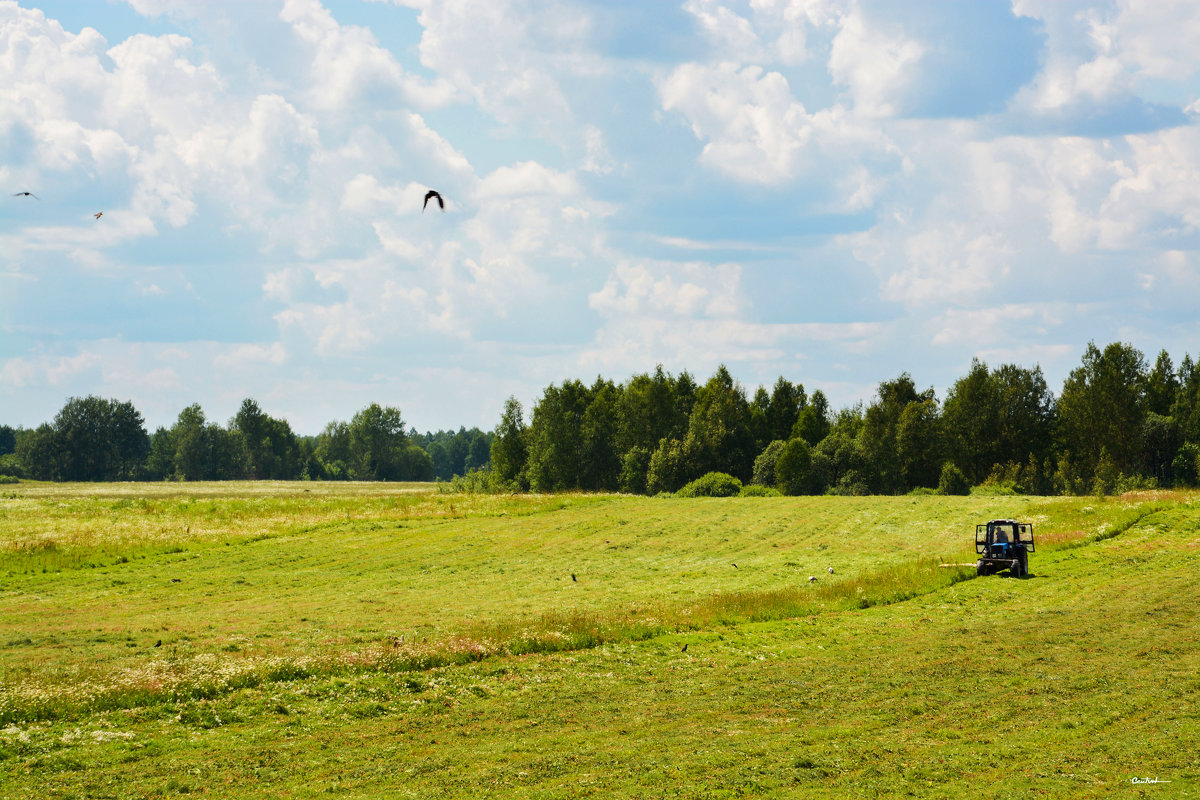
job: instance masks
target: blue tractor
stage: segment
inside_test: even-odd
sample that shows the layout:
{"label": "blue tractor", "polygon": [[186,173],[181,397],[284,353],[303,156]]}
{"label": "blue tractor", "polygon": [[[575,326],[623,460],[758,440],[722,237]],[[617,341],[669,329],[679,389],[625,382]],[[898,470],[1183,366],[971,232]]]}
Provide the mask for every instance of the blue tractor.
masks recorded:
{"label": "blue tractor", "polygon": [[1028,554],[1034,552],[1035,547],[1032,525],[1008,519],[1000,519],[981,524],[976,527],[977,575],[984,576],[1007,569],[1012,577],[1023,578],[1028,576]]}

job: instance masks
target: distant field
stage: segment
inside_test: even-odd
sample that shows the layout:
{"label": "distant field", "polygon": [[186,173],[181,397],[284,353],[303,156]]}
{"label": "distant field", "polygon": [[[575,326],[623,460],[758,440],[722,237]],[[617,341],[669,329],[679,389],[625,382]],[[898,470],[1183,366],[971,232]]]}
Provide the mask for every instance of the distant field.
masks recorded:
{"label": "distant field", "polygon": [[[490,497],[439,494],[429,485],[282,483],[0,486],[0,797],[260,796],[449,797],[856,797],[915,795],[933,797],[1187,797],[1200,790],[1200,646],[1194,604],[1200,564],[1200,518],[1196,494],[1160,493],[1104,499],[971,497],[670,499],[584,495]],[[973,524],[998,516],[1033,521],[1039,545],[1025,582],[938,564],[972,562]]]}

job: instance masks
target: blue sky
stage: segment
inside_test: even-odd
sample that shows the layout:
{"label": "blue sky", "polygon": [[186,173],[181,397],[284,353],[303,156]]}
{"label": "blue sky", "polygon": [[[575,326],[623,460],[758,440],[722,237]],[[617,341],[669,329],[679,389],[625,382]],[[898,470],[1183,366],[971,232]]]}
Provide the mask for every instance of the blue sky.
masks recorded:
{"label": "blue sky", "polygon": [[[1090,342],[1128,341],[1152,358],[1165,348],[1176,361],[1200,349],[1200,4],[1188,0],[909,2],[870,0],[689,0],[685,2],[320,0],[0,0],[0,424],[32,426],[50,420],[68,397],[95,394],[134,402],[151,428],[172,423],[184,406],[199,402],[210,419],[225,423],[247,396],[309,435],[373,402],[396,406],[417,430],[495,425],[508,395],[530,408],[549,382],[626,378],[659,365],[705,380],[721,362],[751,391],[781,375],[827,393],[835,407],[870,400],[878,383],[906,371],[941,397],[974,359],[1041,367],[1055,392]],[[420,211],[427,187],[447,197],[447,212]]]}

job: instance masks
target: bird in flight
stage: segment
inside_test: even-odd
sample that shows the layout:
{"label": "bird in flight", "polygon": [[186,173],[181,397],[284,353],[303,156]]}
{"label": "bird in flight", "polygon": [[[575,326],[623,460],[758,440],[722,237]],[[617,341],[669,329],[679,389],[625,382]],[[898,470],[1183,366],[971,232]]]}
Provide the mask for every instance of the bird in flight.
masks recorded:
{"label": "bird in flight", "polygon": [[94,214],[94,218],[98,220],[102,217],[103,213],[104,212],[96,212],[98,213]]}
{"label": "bird in flight", "polygon": [[445,207],[443,199],[439,192],[430,189],[425,196],[422,211],[424,211],[430,199],[436,199],[439,207],[444,211]]}
{"label": "bird in flight", "polygon": [[16,197],[20,197],[24,196],[28,197],[32,197],[35,199],[40,199],[39,197],[31,192],[27,191],[23,191],[12,194],[12,196]]}

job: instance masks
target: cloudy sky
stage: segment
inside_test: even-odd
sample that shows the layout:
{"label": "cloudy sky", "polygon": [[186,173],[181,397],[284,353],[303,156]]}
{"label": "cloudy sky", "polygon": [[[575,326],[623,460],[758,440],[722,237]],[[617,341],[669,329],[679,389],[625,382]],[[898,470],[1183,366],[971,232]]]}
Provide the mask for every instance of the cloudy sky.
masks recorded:
{"label": "cloudy sky", "polygon": [[[658,365],[705,380],[721,362],[750,390],[782,375],[847,406],[905,370],[940,396],[979,359],[1041,367],[1055,392],[1090,342],[1127,341],[1148,355],[1200,353],[1200,2],[1187,0],[909,2],[860,0],[123,0],[0,0],[0,424],[32,426],[50,420],[68,397],[95,394],[134,402],[153,430],[193,402],[224,424],[247,396],[309,435],[373,402],[396,406],[417,430],[495,425],[510,394],[530,408],[546,385],[571,378],[622,380]],[[420,207],[429,186],[446,196],[446,213]]]}

